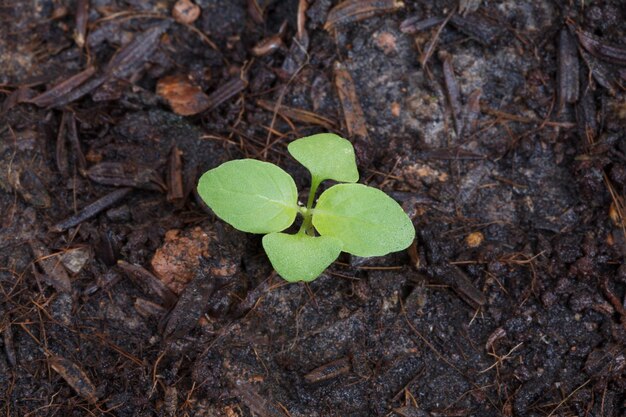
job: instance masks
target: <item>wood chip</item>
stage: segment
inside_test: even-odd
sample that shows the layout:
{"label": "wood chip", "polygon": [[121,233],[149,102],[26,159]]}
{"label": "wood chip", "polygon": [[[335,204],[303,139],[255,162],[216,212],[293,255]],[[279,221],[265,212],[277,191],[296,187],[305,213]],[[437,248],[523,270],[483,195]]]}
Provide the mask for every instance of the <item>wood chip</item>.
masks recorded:
{"label": "wood chip", "polygon": [[463,123],[466,135],[472,134],[475,130],[477,126],[477,120],[479,115],[481,111],[480,104],[480,99],[483,91],[479,88],[471,92],[466,100],[466,104],[464,110],[464,121]]}
{"label": "wood chip", "polygon": [[504,29],[482,15],[477,13],[464,16],[453,14],[450,19],[450,23],[457,29],[473,39],[486,46],[492,45],[504,34]]}
{"label": "wood chip", "polygon": [[134,305],[135,310],[143,317],[146,318],[155,317],[159,318],[163,316],[167,313],[167,309],[160,305],[151,301],[141,298],[136,298]]}
{"label": "wood chip", "polygon": [[304,376],[305,381],[310,384],[322,382],[334,379],[349,372],[351,368],[350,360],[346,357],[341,358],[325,364],[311,371]]}
{"label": "wood chip", "polygon": [[203,276],[193,279],[187,286],[181,295],[180,299],[168,316],[163,327],[163,338],[171,340],[175,340],[185,335],[197,325],[198,321],[207,310],[210,296],[214,293],[216,286],[216,282],[208,277]]}
{"label": "wood chip", "polygon": [[74,154],[76,164],[78,168],[79,173],[84,176],[86,171],[87,163],[79,140],[77,127],[76,123],[76,119],[74,113],[69,113],[66,118],[67,126],[67,137],[72,147]]}
{"label": "wood chip", "polygon": [[228,81],[220,86],[219,88],[209,95],[208,100],[209,101],[208,110],[212,110],[236,95],[242,92],[247,86],[247,80],[241,77],[237,77]]}
{"label": "wood chip", "polygon": [[153,294],[160,298],[167,307],[169,307],[175,304],[178,298],[164,283],[146,269],[139,265],[131,264],[122,260],[118,260],[117,264],[135,284],[141,288],[144,292]]}
{"label": "wood chip", "polygon": [[578,29],[576,32],[580,44],[590,53],[599,59],[619,65],[626,65],[626,46],[620,45],[616,45],[608,43],[590,33]]}
{"label": "wood chip", "polygon": [[77,0],[76,5],[75,30],[73,36],[75,41],[79,48],[83,48],[85,43],[87,28],[89,13],[89,0]]}
{"label": "wood chip", "polygon": [[165,191],[166,186],[158,173],[151,167],[132,163],[112,162],[103,162],[93,165],[87,172],[87,176],[93,181],[105,185],[131,187],[156,191]]}
{"label": "wood chip", "polygon": [[446,19],[439,17],[433,17],[422,19],[421,16],[413,16],[402,21],[400,27],[400,31],[407,34],[415,34],[422,31],[427,30],[433,27],[442,23]]}
{"label": "wood chip", "polygon": [[280,34],[276,34],[263,39],[255,45],[252,49],[252,53],[257,57],[269,55],[276,51],[281,49],[285,49],[285,45]]}
{"label": "wood chip", "polygon": [[93,217],[99,213],[115,204],[125,197],[132,189],[130,188],[123,188],[114,191],[98,199],[85,207],[77,213],[64,220],[63,220],[51,227],[51,231],[56,232],[62,232],[83,222]]}
{"label": "wood chip", "polygon": [[580,54],[590,71],[594,79],[598,84],[607,89],[610,95],[615,96],[619,85],[618,81],[604,62],[602,62],[594,56],[587,52],[583,49],[579,49]]}
{"label": "wood chip", "polygon": [[170,153],[167,175],[167,200],[170,202],[181,200],[185,196],[184,190],[182,168],[182,151],[179,150],[177,146],[174,146]]}
{"label": "wood chip", "polygon": [[238,395],[243,404],[249,408],[253,414],[263,417],[280,417],[291,416],[291,414],[284,412],[276,406],[268,399],[266,395],[260,395],[254,387],[253,385],[241,380],[232,383],[234,386],[234,390]]}
{"label": "wood chip", "polygon": [[[17,364],[17,358],[16,354],[12,328],[10,323],[7,321],[6,326],[2,332],[3,334],[4,349],[6,357],[10,365],[14,368]],[[6,317],[3,311],[2,316]]]}
{"label": "wood chip", "polygon": [[37,264],[40,266],[44,273],[42,277],[48,284],[52,286],[58,291],[64,293],[68,293],[72,290],[70,278],[62,264],[61,260],[57,254],[52,254],[46,246],[41,242],[37,240],[31,240],[29,243]]}
{"label": "wood chip", "polygon": [[478,289],[474,286],[472,282],[462,270],[455,265],[450,264],[448,265],[436,265],[428,267],[430,274],[445,285],[449,285],[460,298],[473,308],[478,308],[484,305],[487,301],[485,295]]}
{"label": "wood chip", "polygon": [[65,98],[73,91],[94,75],[96,71],[96,67],[90,66],[84,70],[52,87],[45,92],[27,101],[28,102],[41,107],[53,107],[57,106],[61,103],[65,102]]}
{"label": "wood chip", "polygon": [[63,112],[61,120],[59,124],[59,128],[56,139],[55,158],[56,165],[58,170],[63,177],[66,178],[69,176],[69,169],[68,154],[67,150],[65,134],[66,130],[66,124],[68,112]]}
{"label": "wood chip", "polygon": [[338,4],[329,11],[326,22],[324,26],[324,30],[331,30],[340,25],[352,23],[356,22],[376,16],[396,11],[404,7],[404,2],[397,0],[347,0]]}
{"label": "wood chip", "polygon": [[93,78],[92,77],[96,72],[96,68],[91,66],[81,72],[28,101],[40,107],[61,107],[74,101],[93,91],[111,78],[125,78],[139,70],[158,48],[161,36],[167,29],[170,23],[166,21],[137,35],[114,55],[105,67],[103,73]]}
{"label": "wood chip", "polygon": [[88,376],[79,366],[64,358],[59,356],[53,356],[48,359],[48,361],[52,369],[58,373],[80,396],[91,403],[96,403],[98,399],[95,386],[91,381]]}
{"label": "wood chip", "polygon": [[350,74],[340,62],[336,62],[334,68],[335,84],[340,102],[342,106],[346,127],[350,136],[359,136],[364,138],[368,137],[366,122],[364,114],[358,97],[356,92],[356,88],[353,80]]}
{"label": "wood chip", "polygon": [[575,40],[566,27],[560,31],[558,45],[558,65],[557,69],[558,91],[558,109],[562,111],[566,103],[574,103],[578,101],[579,95],[579,61],[578,52]]}
{"label": "wood chip", "polygon": [[111,59],[104,70],[105,74],[114,78],[125,78],[141,68],[157,49],[159,45],[161,36],[169,26],[169,22],[165,21],[137,35],[126,45],[121,48]]}
{"label": "wood chip", "polygon": [[[272,112],[276,111],[278,115],[307,124],[316,125],[323,127],[327,130],[334,130],[336,124],[331,120],[323,116],[321,116],[313,112],[306,110],[290,107],[266,100],[259,99],[256,103],[259,107]],[[276,108],[277,104],[279,108]]]}
{"label": "wood chip", "polygon": [[460,95],[460,90],[455,76],[451,58],[448,54],[443,54],[443,68],[444,82],[446,89],[446,94],[450,107],[455,130],[457,137],[461,137],[463,129],[462,116],[462,109]]}
{"label": "wood chip", "polygon": [[263,18],[264,11],[259,4],[257,0],[247,0],[247,10],[248,14],[256,24],[264,24],[264,16]]}
{"label": "wood chip", "polygon": [[204,93],[200,87],[192,83],[189,78],[183,75],[171,75],[160,79],[157,84],[157,94],[166,100],[174,112],[180,115],[185,116],[195,115],[207,109],[210,105],[209,97]]}

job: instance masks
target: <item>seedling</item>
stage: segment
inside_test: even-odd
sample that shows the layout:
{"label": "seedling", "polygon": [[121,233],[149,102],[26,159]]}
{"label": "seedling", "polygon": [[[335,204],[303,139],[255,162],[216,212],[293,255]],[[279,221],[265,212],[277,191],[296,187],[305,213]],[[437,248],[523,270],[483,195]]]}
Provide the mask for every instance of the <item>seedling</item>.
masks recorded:
{"label": "seedling", "polygon": [[[293,141],[288,147],[288,152],[311,172],[311,186],[306,206],[299,205],[297,188],[292,177],[276,165],[252,159],[245,159],[229,161],[203,174],[198,183],[198,193],[217,216],[241,231],[263,234],[262,244],[275,270],[287,281],[313,281],[344,251],[360,257],[380,256],[407,248],[415,238],[415,230],[410,219],[399,205],[383,192],[375,188],[356,183],[359,177],[353,145],[348,141],[334,134],[318,134]],[[325,179],[340,182],[324,191],[314,205],[317,189]],[[303,219],[299,231],[294,234],[281,233],[293,224],[299,213]]]}

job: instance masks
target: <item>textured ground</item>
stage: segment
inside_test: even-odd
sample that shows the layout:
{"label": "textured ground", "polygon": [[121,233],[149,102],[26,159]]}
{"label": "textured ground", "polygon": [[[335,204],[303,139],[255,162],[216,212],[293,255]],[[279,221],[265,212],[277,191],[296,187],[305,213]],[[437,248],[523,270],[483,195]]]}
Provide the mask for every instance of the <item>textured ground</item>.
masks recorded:
{"label": "textured ground", "polygon": [[[343,10],[332,0],[289,1],[197,0],[201,15],[194,21],[173,20],[174,1],[42,1],[0,3],[0,328],[0,412],[7,416],[421,416],[620,416],[626,410],[626,230],[624,226],[626,101],[626,12],[619,1],[404,1],[355,1]],[[380,258],[360,259],[343,255],[323,276],[309,285],[287,284],[273,273],[256,236],[235,231],[208,212],[193,193],[199,174],[227,160],[244,156],[275,162],[294,175],[301,191],[307,186],[306,171],[285,153],[291,139],[331,130],[354,142],[362,182],[383,189],[399,201],[413,220],[419,237],[410,250]]]}

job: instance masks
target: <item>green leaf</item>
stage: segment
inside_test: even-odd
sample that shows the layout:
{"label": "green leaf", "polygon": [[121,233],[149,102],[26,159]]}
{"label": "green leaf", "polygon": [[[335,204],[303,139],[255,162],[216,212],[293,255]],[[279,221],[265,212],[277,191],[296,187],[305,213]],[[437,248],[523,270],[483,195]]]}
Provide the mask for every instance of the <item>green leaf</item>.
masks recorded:
{"label": "green leaf", "polygon": [[390,197],[380,190],[360,184],[340,184],[332,187],[322,193],[313,212],[312,222],[320,235],[336,237],[343,242],[343,251],[362,257],[380,256],[407,248],[415,238],[415,229],[410,219],[400,206]]}
{"label": "green leaf", "polygon": [[251,159],[229,161],[203,174],[199,181],[198,192],[200,196],[216,215],[239,230],[254,233],[269,233],[283,230],[292,224],[298,211],[296,186],[291,176],[281,169],[273,164]]}
{"label": "green leaf", "polygon": [[342,138],[334,134],[326,133],[324,134],[319,134],[295,140],[288,145],[288,151],[293,157],[310,171],[313,177],[317,178],[320,182],[326,179],[330,179],[342,182],[356,182],[359,178],[359,174],[357,169],[354,149],[350,141]]}
{"label": "green leaf", "polygon": [[282,233],[272,233],[263,237],[262,242],[269,259],[274,268],[281,277],[290,282],[304,281],[308,282],[313,280],[323,273],[326,268],[339,256],[342,246],[341,241],[333,237],[323,236],[314,237],[304,234],[293,235]]}

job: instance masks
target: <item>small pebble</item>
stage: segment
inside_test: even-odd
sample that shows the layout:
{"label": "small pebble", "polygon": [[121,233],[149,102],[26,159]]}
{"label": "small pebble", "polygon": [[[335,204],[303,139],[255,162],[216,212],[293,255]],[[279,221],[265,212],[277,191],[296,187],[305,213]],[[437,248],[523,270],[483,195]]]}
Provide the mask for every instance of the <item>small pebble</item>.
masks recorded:
{"label": "small pebble", "polygon": [[73,248],[66,251],[61,255],[61,260],[66,269],[72,273],[76,274],[80,272],[90,258],[91,254],[88,247],[76,247],[78,248]]}
{"label": "small pebble", "polygon": [[484,239],[484,236],[481,232],[477,231],[478,232],[473,232],[468,235],[465,240],[468,247],[473,248],[480,246]]}
{"label": "small pebble", "polygon": [[172,11],[172,15],[176,21],[185,24],[191,24],[197,20],[200,15],[201,11],[200,7],[189,0],[178,0],[174,6]]}

